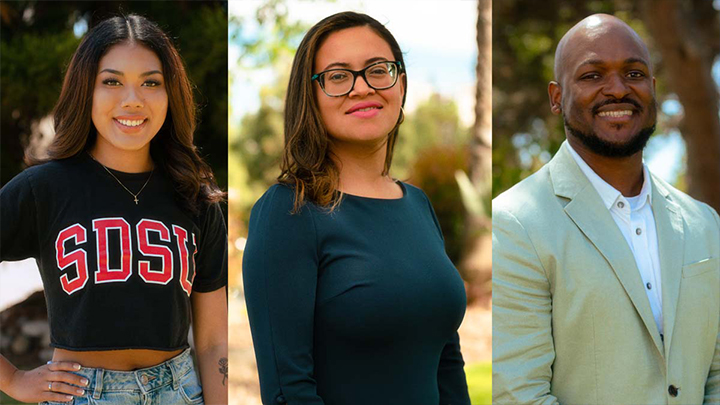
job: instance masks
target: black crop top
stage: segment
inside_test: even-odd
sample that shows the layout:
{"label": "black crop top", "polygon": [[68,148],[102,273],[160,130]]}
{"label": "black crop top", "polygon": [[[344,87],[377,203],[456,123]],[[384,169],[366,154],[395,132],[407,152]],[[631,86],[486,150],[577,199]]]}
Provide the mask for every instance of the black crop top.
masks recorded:
{"label": "black crop top", "polygon": [[[135,203],[133,197],[106,171],[85,152],[75,157],[31,167],[14,178],[0,190],[0,261],[35,258],[39,266],[46,296],[51,334],[51,346],[71,350],[101,350],[134,349],[173,350],[187,348],[191,309],[190,296],[192,292],[210,292],[227,285],[227,234],[222,212],[217,204],[209,205],[196,217],[179,206],[170,177],[158,167]],[[113,171],[126,187],[137,193],[151,173],[130,174]]]}

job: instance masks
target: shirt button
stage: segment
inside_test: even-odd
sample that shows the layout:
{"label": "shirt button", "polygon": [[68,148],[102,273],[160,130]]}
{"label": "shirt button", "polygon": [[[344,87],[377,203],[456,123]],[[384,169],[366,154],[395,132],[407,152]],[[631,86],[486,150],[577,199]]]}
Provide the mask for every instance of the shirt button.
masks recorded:
{"label": "shirt button", "polygon": [[144,385],[148,384],[149,380],[147,376],[148,375],[143,374],[140,379],[141,379],[142,384]]}
{"label": "shirt button", "polygon": [[617,203],[617,205],[620,209],[624,208],[624,203],[621,201]]}
{"label": "shirt button", "polygon": [[679,389],[673,385],[670,385],[668,389],[668,392],[671,397],[677,397],[679,394]]}
{"label": "shirt button", "polygon": [[641,228],[637,228],[636,230],[636,234],[639,235],[643,234],[642,233],[642,232]]}
{"label": "shirt button", "polygon": [[279,395],[276,399],[276,402],[279,404],[285,404],[287,403],[285,397],[283,395]]}
{"label": "shirt button", "polygon": [[646,286],[648,290],[652,289],[652,286],[650,282],[649,281],[646,285]]}

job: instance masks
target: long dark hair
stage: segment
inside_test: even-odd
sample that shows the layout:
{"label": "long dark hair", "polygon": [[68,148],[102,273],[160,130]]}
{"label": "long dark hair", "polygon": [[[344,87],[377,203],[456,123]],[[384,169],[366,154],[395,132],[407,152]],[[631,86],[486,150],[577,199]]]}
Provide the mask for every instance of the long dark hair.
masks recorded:
{"label": "long dark hair", "polygon": [[168,110],[164,124],[151,142],[150,148],[154,161],[168,173],[174,184],[181,204],[192,213],[198,214],[202,205],[222,201],[224,194],[217,185],[211,169],[199,155],[193,141],[196,124],[196,106],[193,99],[192,87],[179,54],[169,38],[155,23],[142,16],[131,14],[112,17],[102,21],[87,33],[73,55],[66,72],[60,96],[53,111],[55,136],[47,151],[48,159],[40,159],[27,155],[26,160],[30,165],[71,157],[90,149],[96,141],[97,133],[92,121],[92,109],[94,85],[100,60],[112,46],[125,42],[138,43],[153,51],[161,61],[168,99]]}
{"label": "long dark hair", "polygon": [[[295,191],[294,212],[298,211],[306,199],[319,205],[334,208],[339,202],[337,191],[339,182],[339,169],[331,156],[328,134],[321,117],[315,98],[311,79],[315,54],[329,34],[344,29],[365,26],[369,27],[388,43],[395,59],[405,65],[401,49],[392,34],[379,22],[368,15],[352,12],[342,12],[328,17],[320,21],[309,30],[303,39],[294,58],[287,92],[284,116],[285,144],[279,182],[292,185]],[[396,124],[388,135],[383,175],[389,174],[399,126],[404,119],[402,109]],[[402,75],[405,91],[402,102],[403,107],[407,90],[406,76]]]}

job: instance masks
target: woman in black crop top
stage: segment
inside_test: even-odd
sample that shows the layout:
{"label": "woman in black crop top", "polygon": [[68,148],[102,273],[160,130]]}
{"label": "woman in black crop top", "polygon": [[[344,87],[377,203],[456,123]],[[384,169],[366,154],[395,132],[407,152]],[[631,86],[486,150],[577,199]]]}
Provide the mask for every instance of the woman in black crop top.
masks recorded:
{"label": "woman in black crop top", "polygon": [[[227,241],[225,225],[219,206],[223,196],[208,165],[198,156],[193,141],[196,113],[190,84],[181,59],[168,37],[154,23],[138,15],[109,18],[89,31],[72,57],[54,113],[55,138],[44,161],[37,161],[0,190],[1,220],[0,261],[35,258],[41,271],[48,307],[54,361],[31,371],[20,371],[0,355],[0,389],[18,400],[28,402],[47,401],[80,404],[91,402],[98,405],[121,403],[227,403],[227,307],[225,290],[227,282]],[[187,351],[191,312],[193,320],[194,341],[202,383],[202,389]]]}
{"label": "woman in black crop top", "polygon": [[272,186],[257,202],[252,211],[243,262],[245,293],[259,372],[263,404],[342,405],[395,404],[430,405],[470,405],[457,331],[463,317],[466,303],[463,282],[445,253],[441,231],[428,199],[421,190],[390,178],[389,171],[407,88],[405,65],[398,43],[383,25],[367,15],[348,12],[327,17],[310,29],[300,45],[293,63],[285,106],[285,147],[279,184]]}

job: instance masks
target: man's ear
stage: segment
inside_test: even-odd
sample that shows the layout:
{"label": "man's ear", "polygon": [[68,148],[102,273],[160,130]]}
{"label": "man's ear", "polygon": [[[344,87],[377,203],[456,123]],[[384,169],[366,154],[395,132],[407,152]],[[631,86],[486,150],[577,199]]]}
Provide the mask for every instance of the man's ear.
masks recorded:
{"label": "man's ear", "polygon": [[551,81],[548,86],[548,92],[551,109],[551,112],[556,115],[560,115],[562,112],[562,90],[559,84],[555,81]]}

